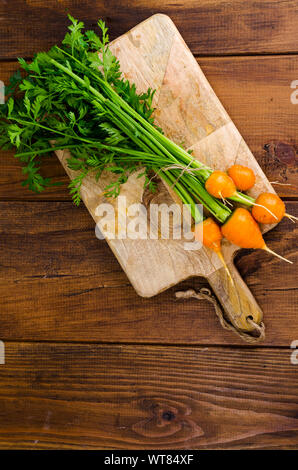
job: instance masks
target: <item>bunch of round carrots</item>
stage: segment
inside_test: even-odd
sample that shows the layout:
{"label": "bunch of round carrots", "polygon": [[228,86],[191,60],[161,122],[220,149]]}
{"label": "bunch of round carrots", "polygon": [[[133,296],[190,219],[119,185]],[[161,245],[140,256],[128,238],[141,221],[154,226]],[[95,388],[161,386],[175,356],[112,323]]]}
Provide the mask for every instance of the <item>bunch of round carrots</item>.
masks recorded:
{"label": "bunch of round carrots", "polygon": [[[251,199],[251,211],[241,207],[236,208],[221,227],[210,216],[195,226],[195,236],[197,240],[203,231],[203,245],[217,253],[224,265],[231,279],[230,274],[223,258],[221,250],[221,240],[224,237],[232,243],[242,248],[262,249],[290,263],[293,263],[269,249],[264,240],[258,223],[267,224],[278,223],[285,216],[293,220],[296,218],[286,213],[285,204],[276,194],[267,192],[259,195],[256,200]],[[236,194],[237,190],[246,191],[252,188],[255,183],[255,174],[250,168],[240,165],[234,165],[226,172],[214,170],[205,183],[205,187],[209,194],[218,199],[228,203],[227,198],[231,198]]]}

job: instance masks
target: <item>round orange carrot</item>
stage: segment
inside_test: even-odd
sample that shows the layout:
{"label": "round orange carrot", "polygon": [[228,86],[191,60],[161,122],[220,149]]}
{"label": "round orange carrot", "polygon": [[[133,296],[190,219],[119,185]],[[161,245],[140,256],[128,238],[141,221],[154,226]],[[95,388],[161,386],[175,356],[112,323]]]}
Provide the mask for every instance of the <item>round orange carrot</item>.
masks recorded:
{"label": "round orange carrot", "polygon": [[232,179],[225,172],[216,170],[215,172],[214,170],[205,183],[205,187],[209,194],[216,198],[220,198],[223,199],[228,198],[234,195],[236,191],[236,187]]}
{"label": "round orange carrot", "polygon": [[[254,205],[252,209],[252,214],[255,219],[259,222],[265,224],[269,224],[278,222],[284,217],[285,213],[285,205],[283,201],[279,197],[279,196],[273,193],[263,193],[258,196],[255,202],[259,205]],[[268,212],[268,208],[272,214],[272,215]]]}
{"label": "round orange carrot", "polygon": [[262,249],[292,264],[292,262],[282,257],[271,250],[266,245],[259,227],[249,211],[243,208],[237,208],[221,228],[222,234],[232,243],[242,248],[247,248]]}
{"label": "round orange carrot", "polygon": [[241,191],[245,191],[253,187],[255,183],[255,175],[252,169],[249,168],[245,166],[237,164],[234,165],[228,169],[228,174],[233,181],[237,189]]}
{"label": "round orange carrot", "polygon": [[203,245],[216,252],[222,263],[227,273],[230,280],[233,285],[233,280],[232,278],[221,251],[221,241],[223,237],[219,225],[210,217],[195,226],[195,239],[203,242]]}
{"label": "round orange carrot", "polygon": [[203,228],[202,232],[203,238],[203,245],[211,249],[216,252],[221,251],[221,241],[222,237],[223,237],[219,226],[213,219],[209,217],[203,221]]}
{"label": "round orange carrot", "polygon": [[263,239],[262,234],[257,223],[252,216],[249,211],[243,208],[237,208],[222,227],[221,229],[222,233],[229,241],[238,246],[242,248],[262,248],[265,244]]}
{"label": "round orange carrot", "polygon": [[[205,183],[205,187],[209,194],[210,194],[214,197],[222,199],[225,204],[226,202],[226,198],[237,197],[237,201],[240,202],[243,198],[243,202],[247,204],[247,201],[244,196],[238,193],[234,182],[230,176],[226,173],[221,171],[216,171],[211,174]],[[269,215],[274,218],[274,222],[278,222],[278,220],[274,213],[266,206],[262,206],[263,209],[268,212]],[[250,205],[254,206],[258,206],[258,203],[251,199]]]}

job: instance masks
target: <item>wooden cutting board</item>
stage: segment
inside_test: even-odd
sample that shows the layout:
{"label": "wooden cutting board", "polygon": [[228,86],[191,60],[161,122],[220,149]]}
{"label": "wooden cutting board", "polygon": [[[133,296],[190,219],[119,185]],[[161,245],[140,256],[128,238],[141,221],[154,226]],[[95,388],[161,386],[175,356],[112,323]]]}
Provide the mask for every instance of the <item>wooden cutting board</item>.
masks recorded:
{"label": "wooden cutting board", "polygon": [[[179,144],[183,142],[185,147],[193,150],[193,155],[209,166],[223,170],[235,163],[245,164],[253,169],[256,175],[256,184],[249,194],[255,196],[264,191],[275,192],[235,126],[212,89],[201,69],[170,18],[162,14],[156,14],[111,43],[111,49],[120,61],[122,71],[124,76],[136,84],[139,92],[146,91],[148,87],[156,89],[154,100],[156,122],[161,126],[167,136]],[[262,318],[262,312],[248,288],[241,278],[233,263],[233,257],[238,248],[225,241],[223,245],[223,252],[234,280],[235,288],[231,284],[216,254],[205,248],[195,251],[185,251],[184,242],[179,240],[124,239],[107,241],[138,294],[145,297],[153,296],[191,276],[204,276],[209,282],[230,321],[238,328],[250,331],[253,327],[247,321],[248,315],[258,324]],[[84,180],[81,193],[83,201],[96,223],[100,224],[100,219],[95,212],[96,208],[103,200],[102,192],[107,183],[107,177],[103,176],[97,183],[91,175]],[[122,188],[121,195],[127,196],[127,204],[142,202],[144,180],[133,174]],[[71,179],[77,173],[68,169],[66,160],[70,154],[66,151],[58,151],[57,155]]]}

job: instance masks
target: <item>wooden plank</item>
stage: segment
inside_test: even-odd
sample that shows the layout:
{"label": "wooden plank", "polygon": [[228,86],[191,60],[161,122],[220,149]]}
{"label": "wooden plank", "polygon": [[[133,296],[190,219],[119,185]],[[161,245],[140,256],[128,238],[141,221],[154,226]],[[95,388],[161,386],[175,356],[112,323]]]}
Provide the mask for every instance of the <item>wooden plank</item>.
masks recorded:
{"label": "wooden plank", "polygon": [[[0,338],[10,340],[84,341],[183,344],[242,344],[235,335],[221,329],[212,306],[205,301],[189,300],[181,303],[175,300],[174,291],[190,288],[198,289],[208,285],[199,278],[190,279],[150,299],[144,299],[137,295],[105,242],[97,240],[94,233],[94,224],[85,208],[76,208],[71,203],[23,202],[1,202],[0,207],[1,212],[0,229],[1,240],[0,251],[0,295],[1,299],[0,322]],[[297,261],[297,225],[285,220],[266,236],[266,241],[271,248],[292,260],[295,264],[291,266],[262,252],[243,250],[236,257],[236,265],[264,312],[267,334],[265,345],[287,346],[298,337],[297,312],[297,271],[295,265]],[[286,207],[291,214],[298,216],[298,203],[289,202]]]}
{"label": "wooden plank", "polygon": [[248,2],[244,0],[229,2],[222,0],[197,0],[162,2],[155,0],[141,0],[137,2],[120,0],[90,2],[89,0],[76,1],[72,0],[49,0],[45,2],[41,0],[28,1],[14,0],[12,9],[10,2],[0,2],[0,34],[2,44],[0,58],[12,58],[18,56],[32,56],[36,51],[43,50],[60,41],[64,37],[68,22],[66,15],[70,13],[84,22],[89,29],[96,27],[97,18],[103,17],[111,29],[111,37],[114,38],[125,32],[154,13],[165,13],[171,17],[194,53],[202,55],[224,55],[228,54],[298,52],[297,35],[298,4],[296,0],[281,1],[277,0],[264,0],[260,2]]}
{"label": "wooden plank", "polygon": [[[295,71],[298,66],[298,55],[289,57],[283,56],[276,57],[202,58],[198,60],[209,81],[249,146],[270,181],[279,181],[293,186],[275,186],[278,193],[283,196],[298,197],[297,180],[297,105],[291,104],[290,97],[293,90],[289,87],[295,76]],[[0,182],[0,199],[42,199],[65,200],[69,199],[67,187],[54,188],[37,195],[21,187],[21,164],[13,158],[13,152],[0,152],[1,163]],[[56,177],[56,181],[68,181],[60,164],[56,159],[46,158],[45,175]],[[0,63],[0,78],[7,83],[8,77],[17,66],[15,62]]]}
{"label": "wooden plank", "polygon": [[162,449],[273,448],[295,447],[298,443],[297,394],[298,381],[297,366],[290,363],[291,349],[263,349],[189,348],[140,346],[92,345],[72,344],[6,343],[6,364],[0,366],[0,447],[26,449]]}

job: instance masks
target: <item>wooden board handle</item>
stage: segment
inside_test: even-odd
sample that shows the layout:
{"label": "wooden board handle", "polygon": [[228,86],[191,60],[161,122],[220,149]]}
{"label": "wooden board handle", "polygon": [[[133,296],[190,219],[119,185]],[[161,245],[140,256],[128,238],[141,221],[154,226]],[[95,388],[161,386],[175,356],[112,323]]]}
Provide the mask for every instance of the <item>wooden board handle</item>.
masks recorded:
{"label": "wooden board handle", "polygon": [[262,311],[255,299],[232,262],[227,265],[233,279],[233,283],[224,268],[222,268],[212,273],[208,278],[209,283],[223,308],[227,318],[233,325],[237,329],[245,332],[254,330],[253,323],[249,321],[252,320],[255,324],[260,325],[262,321],[263,315]]}

